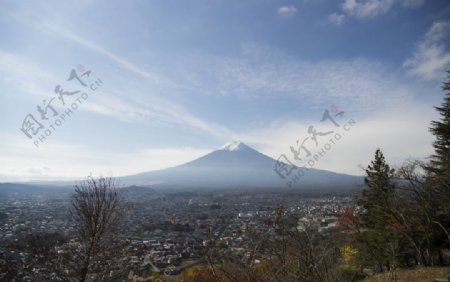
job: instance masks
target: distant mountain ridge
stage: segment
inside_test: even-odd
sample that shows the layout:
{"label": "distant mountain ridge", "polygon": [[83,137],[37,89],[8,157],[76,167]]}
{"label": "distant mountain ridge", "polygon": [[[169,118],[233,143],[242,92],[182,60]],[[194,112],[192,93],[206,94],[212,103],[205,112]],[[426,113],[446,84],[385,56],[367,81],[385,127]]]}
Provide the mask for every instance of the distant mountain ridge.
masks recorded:
{"label": "distant mountain ridge", "polygon": [[12,183],[0,183],[0,199],[17,199],[33,197],[46,197],[50,196],[53,198],[67,197],[73,191],[73,187],[61,186],[46,186],[30,184]]}
{"label": "distant mountain ridge", "polygon": [[[4,200],[15,199],[13,200],[37,197],[38,198],[45,198],[49,199],[62,198],[68,198],[74,191],[74,186],[70,185],[63,186],[36,184],[7,183],[6,183],[0,183],[0,199]],[[133,186],[128,186],[121,189],[123,197],[129,198],[138,199],[143,196],[148,196],[157,195],[157,192],[153,189],[149,187]]]}

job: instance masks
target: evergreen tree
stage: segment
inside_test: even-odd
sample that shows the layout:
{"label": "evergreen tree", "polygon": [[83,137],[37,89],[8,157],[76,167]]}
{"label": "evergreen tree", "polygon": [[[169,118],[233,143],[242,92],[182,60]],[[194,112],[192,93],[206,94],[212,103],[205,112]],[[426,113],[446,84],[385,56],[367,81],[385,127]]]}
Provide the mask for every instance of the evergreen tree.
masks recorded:
{"label": "evergreen tree", "polygon": [[367,168],[365,182],[367,187],[363,192],[359,203],[366,211],[362,218],[362,225],[366,230],[363,234],[363,240],[367,247],[369,252],[369,261],[376,263],[381,272],[385,268],[390,269],[395,254],[396,244],[396,239],[393,233],[388,226],[388,216],[390,209],[394,203],[395,199],[395,188],[392,180],[394,176],[394,171],[386,162],[381,150],[377,149],[375,153],[375,158]]}
{"label": "evergreen tree", "polygon": [[394,175],[394,169],[391,169],[389,165],[386,162],[383,154],[380,149],[377,149],[375,153],[375,158],[367,168],[365,172],[366,172],[365,182],[368,188],[363,191],[363,203],[367,209],[376,207],[377,206],[382,207],[386,207],[392,199],[394,195],[394,186],[392,182]]}
{"label": "evergreen tree", "polygon": [[441,120],[436,121],[432,121],[430,131],[436,136],[436,140],[432,143],[436,153],[432,156],[431,165],[428,169],[430,173],[431,173],[448,185],[450,176],[450,169],[449,171],[450,163],[450,70],[448,73],[448,81],[444,83],[443,88],[444,91],[447,91],[446,97],[444,97],[444,101],[440,107],[435,107],[441,116]]}
{"label": "evergreen tree", "polygon": [[435,107],[441,117],[440,120],[432,121],[430,131],[434,134],[436,138],[433,145],[435,151],[431,158],[430,165],[426,167],[428,174],[426,184],[425,195],[429,200],[429,207],[428,214],[433,225],[434,235],[433,245],[438,249],[439,259],[442,264],[441,249],[450,247],[450,155],[450,72],[449,70],[447,82],[444,81],[443,90],[447,92],[443,102],[440,107]]}

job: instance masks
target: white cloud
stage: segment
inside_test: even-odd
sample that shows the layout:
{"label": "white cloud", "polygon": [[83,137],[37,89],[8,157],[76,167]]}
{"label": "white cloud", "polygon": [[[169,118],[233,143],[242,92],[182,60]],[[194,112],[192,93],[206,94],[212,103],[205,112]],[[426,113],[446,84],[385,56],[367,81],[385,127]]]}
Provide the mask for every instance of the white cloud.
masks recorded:
{"label": "white cloud", "polygon": [[[345,113],[342,121],[353,119],[356,123],[344,136],[331,147],[315,164],[314,168],[323,169],[343,173],[358,175],[363,174],[358,165],[367,166],[372,159],[376,149],[381,148],[389,162],[395,165],[401,165],[407,158],[418,159],[427,158],[433,151],[431,144],[434,138],[428,131],[430,121],[437,118],[436,112],[431,106],[417,103],[411,101],[402,106],[409,110],[399,113],[398,107],[390,109],[380,109],[377,115],[355,117],[350,113]],[[331,124],[327,125],[319,121],[323,111],[318,110],[315,119],[310,121],[300,120],[292,120],[281,122],[275,122],[268,127],[248,132],[246,136],[250,143],[254,141],[261,152],[276,159],[283,153],[299,166],[306,165],[305,161],[295,162],[289,148],[296,145],[296,140],[308,137],[307,128],[312,125],[321,132],[339,130]],[[318,140],[319,147],[315,147],[314,142],[305,144],[313,155],[320,150],[329,139],[321,136]],[[311,158],[305,158],[306,161]]]}
{"label": "white cloud", "polygon": [[35,179],[40,180],[53,178],[58,179],[77,174],[76,169],[74,170],[68,167],[72,160],[85,161],[83,162],[88,163],[93,160],[93,154],[89,154],[80,144],[69,144],[60,142],[54,138],[46,140],[49,146],[43,146],[38,149],[34,146],[32,142],[23,136],[20,132],[12,134],[4,132],[0,132],[2,136],[0,140],[0,177],[1,181],[23,181],[31,179]]}
{"label": "white cloud", "polygon": [[[164,99],[150,94],[144,90],[139,94],[137,90],[133,95],[135,101],[145,93],[145,99],[139,103],[132,104],[127,102],[131,90],[127,90],[127,96],[118,103],[111,103],[115,107],[109,107],[109,112],[104,104],[95,106],[99,113],[106,113],[121,118],[136,118],[140,119],[143,117],[150,118],[156,115],[157,117],[170,122],[178,122],[204,131],[218,137],[230,136],[234,135],[228,129],[203,120],[190,113],[180,105],[167,99]],[[117,63],[125,69],[130,71],[156,84],[161,85],[163,88],[175,90],[187,87],[178,84],[155,73],[143,69],[97,44],[65,29],[58,28],[56,25],[43,24],[41,28],[45,31],[83,46],[93,51],[101,53]],[[125,114],[124,116],[124,109],[128,107]],[[152,103],[146,103],[149,99]]]}
{"label": "white cloud", "polygon": [[283,6],[278,8],[278,13],[279,15],[288,17],[292,16],[297,12],[297,8],[294,6]]}
{"label": "white cloud", "polygon": [[46,167],[32,167],[27,170],[31,174],[40,176],[45,175],[50,171],[50,168]]}
{"label": "white cloud", "polygon": [[320,107],[325,103],[332,103],[337,101],[359,111],[371,110],[382,107],[389,107],[388,101],[397,103],[409,95],[408,90],[400,87],[396,80],[379,63],[363,59],[343,60],[326,60],[315,62],[296,61],[282,55],[270,55],[278,52],[255,48],[247,49],[244,58],[223,58],[202,56],[195,60],[197,64],[189,64],[190,79],[202,81],[206,78],[213,86],[208,89],[213,95],[233,96],[247,98],[270,99],[281,96],[299,101],[311,108]]}
{"label": "white cloud", "polygon": [[428,31],[418,46],[412,57],[407,59],[404,63],[404,66],[407,70],[409,74],[420,77],[426,80],[441,79],[445,76],[445,71],[448,70],[450,63],[450,51],[448,51],[448,47],[444,43],[450,36],[450,21],[441,21],[433,23],[432,27]]}
{"label": "white cloud", "polygon": [[[30,95],[34,98],[40,98],[38,99],[48,98],[55,86],[56,85],[48,83],[57,81],[56,76],[44,68],[40,67],[30,60],[24,57],[17,55],[0,51],[0,73],[5,84],[10,85],[22,92],[22,95]],[[40,100],[36,101],[40,103]]]}
{"label": "white cloud", "polygon": [[[127,83],[114,83],[121,78],[117,78],[109,84],[116,84],[107,93],[99,98],[93,97],[79,109],[82,111],[87,111],[102,115],[113,117],[118,120],[130,122],[151,123],[157,122],[182,125],[198,129],[218,137],[229,139],[234,134],[225,127],[203,120],[190,112],[174,101],[151,94],[148,86],[145,82],[135,83],[131,89]],[[8,85],[26,95],[31,94],[36,104],[40,104],[42,100],[52,97],[52,89],[54,89],[55,83],[61,80],[61,77],[57,77],[38,64],[29,60],[25,57],[0,51],[0,73],[6,85]],[[149,74],[142,73],[143,78],[148,78]],[[131,94],[134,99],[128,99]],[[93,48],[95,52],[99,48]]]}
{"label": "white cloud", "polygon": [[345,0],[342,6],[343,11],[348,14],[354,16],[359,19],[372,18],[385,13],[391,8],[394,3],[394,0],[368,0],[364,1],[352,0]]}
{"label": "white cloud", "polygon": [[[195,87],[185,84],[180,84],[165,77],[159,73],[147,70],[120,56],[91,40],[85,38],[58,22],[32,17],[27,9],[24,13],[14,14],[13,18],[21,23],[26,24],[43,32],[60,39],[66,40],[84,47],[89,50],[104,55],[123,69],[137,75],[142,78],[135,83],[132,88],[116,84],[116,95],[103,96],[101,102],[96,103],[91,100],[81,109],[113,117],[123,121],[136,122],[149,121],[153,122],[157,121],[193,127],[217,137],[228,139],[233,137],[234,133],[224,127],[202,119],[191,113],[180,104],[169,98],[164,98],[151,92],[162,94],[166,97],[175,93],[179,93],[187,90],[198,91]],[[42,81],[56,82],[60,79],[52,77],[39,66],[22,57],[16,55],[0,53],[0,73],[4,72],[24,93],[34,93],[42,97],[48,97],[49,90],[55,86],[42,85]],[[45,79],[37,80],[32,77],[42,78],[42,74],[46,75]],[[129,73],[121,71],[122,76],[130,75]],[[130,101],[129,97],[132,93],[134,100]],[[289,7],[291,12],[296,7]],[[43,73],[36,76],[29,75]],[[8,69],[13,68],[13,73]]]}
{"label": "white cloud", "polygon": [[99,53],[107,57],[118,64],[125,69],[145,78],[153,82],[163,84],[172,84],[173,82],[158,74],[141,68],[134,64],[110,51],[98,44],[92,41],[82,37],[66,28],[61,28],[60,25],[48,21],[38,22],[36,27],[42,31],[59,38],[63,38],[91,50]]}
{"label": "white cloud", "polygon": [[332,13],[327,18],[329,22],[337,26],[339,26],[345,21],[345,17],[346,17],[344,14]]}
{"label": "white cloud", "polygon": [[[192,160],[208,153],[214,149],[210,148],[175,147],[167,148],[142,148],[121,152],[112,152],[78,144],[61,142],[54,138],[47,140],[45,145],[37,148],[28,140],[19,134],[9,134],[3,133],[0,142],[0,182],[13,181],[44,180],[72,180],[78,178],[83,178],[91,174],[98,175],[102,174],[117,176],[133,174],[141,172],[160,169],[175,166]],[[114,155],[115,162],[111,162],[111,155]]]}
{"label": "white cloud", "polygon": [[413,8],[418,8],[424,4],[425,0],[344,0],[342,7],[343,12],[351,16],[355,17],[359,19],[368,19],[373,18],[386,13],[390,10],[397,4],[403,7],[412,9]]}

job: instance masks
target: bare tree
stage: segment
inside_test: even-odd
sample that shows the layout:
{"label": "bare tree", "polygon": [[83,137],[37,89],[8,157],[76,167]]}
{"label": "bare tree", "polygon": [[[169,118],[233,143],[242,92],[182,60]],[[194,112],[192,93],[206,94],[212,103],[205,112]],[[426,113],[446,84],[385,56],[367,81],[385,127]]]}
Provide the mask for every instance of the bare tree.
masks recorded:
{"label": "bare tree", "polygon": [[248,227],[244,230],[242,236],[244,240],[241,251],[229,249],[211,248],[207,261],[209,267],[196,275],[183,277],[188,281],[218,281],[222,282],[257,281],[269,282],[278,281],[321,281],[325,282],[346,281],[338,266],[340,258],[339,248],[341,244],[340,234],[335,234],[332,240],[324,237],[312,226],[305,226],[304,230],[298,228],[298,218],[286,211],[281,205],[275,211],[276,217],[272,219],[262,219],[265,228],[253,228]]}
{"label": "bare tree", "polygon": [[71,214],[76,223],[75,231],[77,240],[76,253],[77,268],[74,272],[80,281],[97,280],[104,280],[106,275],[111,277],[114,266],[113,258],[117,258],[117,254],[114,250],[118,245],[119,239],[116,234],[123,219],[125,214],[126,207],[119,193],[119,186],[115,179],[110,177],[103,177],[95,178],[91,176],[75,186],[75,192],[72,197],[71,202]]}

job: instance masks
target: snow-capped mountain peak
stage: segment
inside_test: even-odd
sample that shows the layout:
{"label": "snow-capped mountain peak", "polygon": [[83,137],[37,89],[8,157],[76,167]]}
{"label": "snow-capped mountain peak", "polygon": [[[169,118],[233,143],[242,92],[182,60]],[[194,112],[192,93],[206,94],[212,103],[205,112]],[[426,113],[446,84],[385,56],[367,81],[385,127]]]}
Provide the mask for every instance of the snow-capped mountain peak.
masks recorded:
{"label": "snow-capped mountain peak", "polygon": [[[286,187],[288,180],[281,177],[274,169],[276,165],[276,160],[257,151],[242,142],[234,141],[223,146],[219,149],[211,152],[201,157],[178,166],[156,171],[149,171],[138,174],[126,176],[121,178],[121,183],[140,185],[147,185],[172,188],[205,188],[246,187],[263,188]],[[303,177],[299,177],[298,183],[295,183],[294,187],[329,187],[330,185],[341,186],[351,186],[357,183],[361,183],[363,178],[309,168]]]}
{"label": "snow-capped mountain peak", "polygon": [[239,151],[244,149],[248,146],[241,142],[237,141],[232,141],[234,142],[230,142],[221,147],[220,150],[231,151]]}

